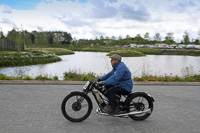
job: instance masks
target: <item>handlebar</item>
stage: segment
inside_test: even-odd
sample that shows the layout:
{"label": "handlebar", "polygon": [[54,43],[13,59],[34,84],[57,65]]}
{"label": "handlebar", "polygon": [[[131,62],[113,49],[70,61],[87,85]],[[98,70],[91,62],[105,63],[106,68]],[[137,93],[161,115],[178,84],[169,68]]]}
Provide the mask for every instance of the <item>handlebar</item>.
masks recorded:
{"label": "handlebar", "polygon": [[101,92],[101,93],[105,95],[107,91],[107,89],[106,89],[104,84],[101,84],[103,83],[96,80],[92,82],[94,83],[92,84],[95,84],[97,90]]}
{"label": "handlebar", "polygon": [[104,87],[106,85],[102,84],[102,82],[97,81],[99,80],[94,80],[93,83],[94,84],[98,87]]}

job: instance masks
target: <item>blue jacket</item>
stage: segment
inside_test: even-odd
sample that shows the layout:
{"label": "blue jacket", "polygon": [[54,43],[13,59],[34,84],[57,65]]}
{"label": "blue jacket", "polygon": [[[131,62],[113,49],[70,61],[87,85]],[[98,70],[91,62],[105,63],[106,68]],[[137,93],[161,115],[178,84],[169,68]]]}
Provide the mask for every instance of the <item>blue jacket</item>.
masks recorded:
{"label": "blue jacket", "polygon": [[131,73],[124,63],[122,62],[118,62],[120,63],[115,64],[113,67],[112,71],[107,74],[99,79],[101,80],[99,81],[104,81],[103,84],[106,85],[113,85],[118,86],[128,91],[129,92],[131,92],[133,87],[133,80],[131,78]]}

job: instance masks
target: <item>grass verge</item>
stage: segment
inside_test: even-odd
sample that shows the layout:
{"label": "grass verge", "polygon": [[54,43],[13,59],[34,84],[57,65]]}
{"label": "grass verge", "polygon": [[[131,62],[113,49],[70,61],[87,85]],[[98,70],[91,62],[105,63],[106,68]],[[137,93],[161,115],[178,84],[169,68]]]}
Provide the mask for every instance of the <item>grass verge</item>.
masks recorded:
{"label": "grass verge", "polygon": [[110,53],[106,55],[109,56],[110,56],[114,54],[117,54],[123,57],[137,57],[144,56],[146,55],[142,53],[134,50],[128,50],[122,49],[124,50],[119,50],[108,52]]}
{"label": "grass verge", "polygon": [[[133,80],[136,81],[153,81],[160,82],[158,81],[171,82],[200,82],[200,74],[198,75],[189,76],[185,75],[185,77],[180,77],[176,75],[176,76],[169,75],[161,76],[150,76],[134,77]],[[93,73],[89,73],[79,74],[76,72],[65,72],[64,75],[64,79],[62,80],[69,81],[85,81],[99,79],[97,78],[101,77]],[[0,74],[0,80],[58,80],[58,76],[55,76],[51,77],[47,75],[40,75],[35,78],[31,78],[31,77],[26,75],[22,76],[15,76],[17,77],[8,76],[4,74]]]}

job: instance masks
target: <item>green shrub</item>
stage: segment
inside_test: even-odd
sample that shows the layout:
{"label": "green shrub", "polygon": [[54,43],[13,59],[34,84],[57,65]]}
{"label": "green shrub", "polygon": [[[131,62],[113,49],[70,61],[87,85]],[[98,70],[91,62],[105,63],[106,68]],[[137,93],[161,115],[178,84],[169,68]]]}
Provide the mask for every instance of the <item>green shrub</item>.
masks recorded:
{"label": "green shrub", "polygon": [[53,80],[58,80],[58,76],[54,75],[56,76],[53,76]]}
{"label": "green shrub", "polygon": [[94,80],[100,77],[97,76],[96,77],[94,73],[83,74],[79,74],[76,72],[71,72],[73,71],[69,72],[65,72],[64,75],[64,80],[77,81],[83,81]]}
{"label": "green shrub", "polygon": [[179,82],[177,81],[183,81],[183,79],[176,75],[177,76],[173,77],[173,81]]}
{"label": "green shrub", "polygon": [[25,79],[23,80],[31,80],[33,79],[29,76],[27,76],[23,78]]}
{"label": "green shrub", "polygon": [[0,74],[0,80],[15,80],[16,78],[2,74]]}
{"label": "green shrub", "polygon": [[35,80],[51,80],[51,78],[50,78],[46,75],[44,75],[46,76],[40,75],[36,77]]}

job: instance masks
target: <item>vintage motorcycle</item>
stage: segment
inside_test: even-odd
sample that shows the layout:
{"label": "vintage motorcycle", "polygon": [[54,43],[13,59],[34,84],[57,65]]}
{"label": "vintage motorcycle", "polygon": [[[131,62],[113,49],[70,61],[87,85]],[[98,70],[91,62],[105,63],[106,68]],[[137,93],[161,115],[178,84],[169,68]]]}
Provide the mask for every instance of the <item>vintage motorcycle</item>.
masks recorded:
{"label": "vintage motorcycle", "polygon": [[91,92],[98,105],[96,112],[101,115],[117,117],[129,117],[133,119],[134,120],[139,121],[144,120],[150,116],[153,110],[153,104],[154,100],[152,96],[145,92],[131,92],[130,94],[126,95],[118,96],[118,103],[121,112],[113,115],[109,115],[106,111],[109,106],[109,102],[105,95],[104,96],[105,89],[106,88],[99,83],[100,82],[94,81],[88,81],[84,86],[82,91],[74,91],[67,95],[63,100],[61,106],[62,113],[66,119],[67,119],[72,122],[80,122],[88,118],[91,113],[93,106],[91,99],[88,95]]}

